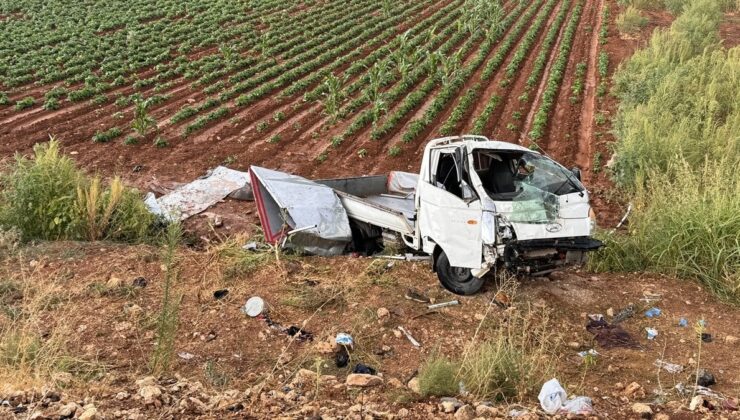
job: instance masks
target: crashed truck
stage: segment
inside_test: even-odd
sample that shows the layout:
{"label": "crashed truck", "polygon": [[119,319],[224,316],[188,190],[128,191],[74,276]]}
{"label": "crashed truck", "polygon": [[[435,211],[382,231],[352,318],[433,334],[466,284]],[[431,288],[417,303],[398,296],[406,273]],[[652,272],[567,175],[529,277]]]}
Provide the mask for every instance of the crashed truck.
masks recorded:
{"label": "crashed truck", "polygon": [[250,168],[251,184],[266,240],[320,255],[336,255],[349,252],[374,253],[388,246],[406,248],[415,253],[431,256],[433,269],[444,287],[453,293],[467,295],[476,293],[484,283],[484,275],[493,269],[503,268],[516,274],[541,276],[563,267],[585,262],[588,252],[599,248],[603,244],[591,237],[595,215],[589,204],[589,195],[581,182],[579,169],[568,170],[543,154],[514,144],[492,140],[479,136],[466,135],[435,139],[426,144],[419,174],[396,172],[384,175],[318,180],[310,180],[286,173],[254,166]]}

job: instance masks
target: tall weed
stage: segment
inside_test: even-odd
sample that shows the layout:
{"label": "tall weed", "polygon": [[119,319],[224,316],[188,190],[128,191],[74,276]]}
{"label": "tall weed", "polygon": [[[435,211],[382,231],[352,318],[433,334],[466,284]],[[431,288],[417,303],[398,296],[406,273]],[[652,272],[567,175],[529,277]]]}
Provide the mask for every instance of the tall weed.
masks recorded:
{"label": "tall weed", "polygon": [[35,145],[33,159],[17,156],[15,162],[1,175],[2,191],[0,195],[0,227],[19,229],[24,240],[39,239],[52,240],[63,239],[82,240],[95,240],[140,241],[148,238],[156,218],[147,209],[137,191],[124,187],[119,178],[114,178],[106,187],[98,177],[90,178],[77,168],[70,158],[60,153],[58,141],[52,139],[47,143]]}

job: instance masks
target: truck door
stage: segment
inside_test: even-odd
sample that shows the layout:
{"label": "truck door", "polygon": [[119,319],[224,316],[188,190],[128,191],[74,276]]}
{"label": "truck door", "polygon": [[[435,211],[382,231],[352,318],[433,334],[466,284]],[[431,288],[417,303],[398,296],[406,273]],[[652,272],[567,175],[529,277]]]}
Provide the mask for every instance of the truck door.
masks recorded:
{"label": "truck door", "polygon": [[432,241],[439,245],[446,254],[452,266],[466,268],[480,268],[482,264],[481,218],[482,214],[480,202],[470,185],[466,155],[462,146],[452,148],[432,149],[428,169],[422,174],[423,180],[419,185],[419,230],[424,241]]}

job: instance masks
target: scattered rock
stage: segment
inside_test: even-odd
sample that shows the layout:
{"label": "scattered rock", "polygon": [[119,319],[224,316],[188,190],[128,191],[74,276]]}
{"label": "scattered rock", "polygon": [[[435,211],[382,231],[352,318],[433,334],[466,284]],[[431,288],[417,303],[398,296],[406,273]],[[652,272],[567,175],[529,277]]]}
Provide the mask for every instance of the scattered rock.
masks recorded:
{"label": "scattered rock", "polygon": [[632,382],[623,390],[622,394],[627,397],[631,398],[640,399],[645,397],[645,392],[641,385],[636,382]]}
{"label": "scattered rock", "polygon": [[383,383],[383,379],[378,376],[374,375],[366,374],[354,374],[354,373],[347,376],[346,383],[347,386],[366,387],[370,387],[380,385]]}
{"label": "scattered rock", "polygon": [[131,329],[132,325],[130,322],[123,321],[125,322],[118,322],[114,324],[114,330],[118,332],[126,331],[127,330]]}
{"label": "scattered rock", "polygon": [[454,416],[455,420],[473,420],[477,414],[471,405],[466,404],[460,407],[456,412]]}
{"label": "scattered rock", "polygon": [[397,416],[401,418],[404,418],[409,416],[409,410],[405,408],[402,408],[397,412]]}
{"label": "scattered rock", "polygon": [[115,398],[120,401],[128,399],[130,396],[130,394],[129,393],[125,391],[121,391],[116,394]]}
{"label": "scattered rock", "polygon": [[133,303],[126,303],[123,309],[125,314],[132,318],[136,318],[142,314],[143,313],[143,309],[138,305]]}
{"label": "scattered rock", "polygon": [[393,329],[393,333],[396,338],[400,338],[402,337],[402,333],[398,330],[397,329]]}
{"label": "scattered rock", "polygon": [[378,319],[382,319],[386,318],[390,316],[390,313],[388,309],[384,307],[381,307],[377,309],[377,317]]}
{"label": "scattered rock", "polygon": [[407,384],[407,387],[412,391],[418,394],[422,394],[421,393],[419,385],[419,381],[417,377],[413,377]]}
{"label": "scattered rock", "polygon": [[610,317],[613,317],[614,315],[614,309],[611,307],[606,310],[606,315]]}
{"label": "scattered rock", "polygon": [[658,413],[654,418],[654,420],[670,420],[670,416],[664,413]]}
{"label": "scattered rock", "polygon": [[698,407],[699,408],[703,406],[704,402],[704,396],[700,395],[695,395],[691,400],[689,407],[690,411],[696,411]]}
{"label": "scattered rock", "polygon": [[573,349],[579,349],[581,346],[579,342],[573,341],[567,343],[568,347],[572,348]]}
{"label": "scattered rock", "polygon": [[388,381],[388,385],[389,385],[394,388],[402,388],[403,386],[403,385],[400,380],[399,380],[396,378],[390,378]]}
{"label": "scattered rock", "polygon": [[154,404],[158,402],[160,397],[162,393],[159,387],[155,385],[144,385],[139,390],[139,394],[143,399],[145,404],[149,405],[150,404]]}
{"label": "scattered rock", "polygon": [[493,418],[498,416],[499,414],[498,410],[494,407],[484,404],[479,404],[475,410],[476,416],[480,417],[489,418],[489,417]]}
{"label": "scattered rock", "polygon": [[75,402],[70,402],[66,404],[61,406],[58,411],[57,414],[60,418],[71,418],[75,413],[78,407],[78,406]]}
{"label": "scattered rock", "polygon": [[452,413],[463,405],[458,399],[450,397],[443,397],[440,401],[441,411],[444,411],[446,413]]}
{"label": "scattered rock", "polygon": [[740,338],[734,336],[728,335],[729,336],[725,336],[724,341],[728,344],[735,344],[739,342],[740,340]]}
{"label": "scattered rock", "polygon": [[651,417],[653,413],[652,409],[649,405],[642,403],[634,403],[631,407],[633,413],[634,413],[638,415],[642,418],[649,418]]}
{"label": "scattered rock", "polygon": [[83,411],[78,418],[80,420],[93,420],[97,418],[97,410],[95,406],[91,404],[84,406]]}
{"label": "scattered rock", "polygon": [[114,289],[119,287],[122,285],[123,281],[119,278],[115,276],[112,275],[106,284],[106,287],[110,289]]}

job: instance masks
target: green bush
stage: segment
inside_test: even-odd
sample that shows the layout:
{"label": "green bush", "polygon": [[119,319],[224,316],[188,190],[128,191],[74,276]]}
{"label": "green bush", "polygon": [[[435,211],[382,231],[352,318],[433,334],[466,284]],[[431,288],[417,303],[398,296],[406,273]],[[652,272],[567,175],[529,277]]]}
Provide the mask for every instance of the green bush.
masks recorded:
{"label": "green bush", "polygon": [[651,270],[699,280],[721,298],[740,304],[740,177],[735,173],[740,161],[740,77],[740,46],[727,50],[718,43],[718,28],[722,16],[719,3],[714,0],[694,0],[667,30],[656,31],[647,46],[622,65],[615,76],[615,93],[620,100],[619,111],[613,125],[617,139],[614,165],[610,168],[617,184],[625,189],[634,205],[628,233],[605,235],[607,247],[594,255],[590,265],[597,270]]}
{"label": "green bush", "polygon": [[629,6],[625,11],[618,15],[616,22],[618,30],[622,33],[633,33],[637,32],[647,24],[649,20],[647,17],[643,16],[641,12],[634,6]]}
{"label": "green bush", "polygon": [[649,174],[650,182],[647,187],[638,189],[633,197],[635,209],[630,218],[629,233],[604,235],[606,247],[594,255],[590,263],[592,268],[598,271],[610,270],[633,271],[651,270],[687,278],[697,279],[720,297],[729,301],[740,303],[740,179],[737,175],[736,169],[740,163],[736,155],[734,159],[707,160],[700,169],[694,169],[688,161],[680,159],[672,163],[667,171],[655,170]]}
{"label": "green bush", "polygon": [[119,179],[115,179],[105,188],[98,178],[90,178],[77,169],[73,161],[60,153],[58,143],[52,139],[49,143],[39,144],[34,147],[34,157],[30,159],[18,156],[15,162],[1,177],[2,189],[0,196],[0,225],[4,228],[17,228],[22,234],[24,240],[41,239],[49,240],[64,239],[80,240],[85,239],[95,240],[104,239],[123,241],[140,241],[146,239],[151,232],[155,219],[145,206],[138,192],[124,187]]}
{"label": "green bush", "polygon": [[448,359],[437,354],[433,354],[420,369],[418,378],[419,382],[419,388],[423,396],[453,396],[457,394],[459,390],[458,382],[456,379],[457,369],[453,363]]}

